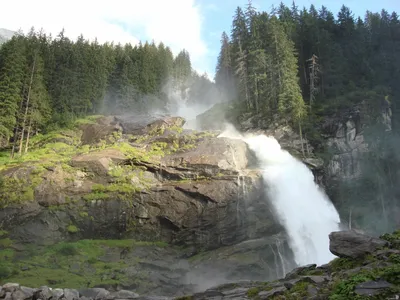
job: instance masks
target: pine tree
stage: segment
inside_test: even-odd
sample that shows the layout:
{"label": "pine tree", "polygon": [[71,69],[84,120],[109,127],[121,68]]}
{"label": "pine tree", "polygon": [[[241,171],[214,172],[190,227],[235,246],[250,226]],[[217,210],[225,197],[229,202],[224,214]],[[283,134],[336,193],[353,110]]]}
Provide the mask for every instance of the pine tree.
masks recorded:
{"label": "pine tree", "polygon": [[9,42],[2,46],[0,50],[0,138],[3,144],[7,143],[10,137],[15,136],[15,127],[17,123],[18,111],[23,99],[22,98],[21,93],[23,85],[26,60],[24,54],[25,48],[24,37],[19,34],[12,38]]}
{"label": "pine tree", "polygon": [[231,50],[231,46],[228,35],[223,31],[221,38],[221,48],[220,53],[217,60],[215,80],[216,84],[220,89],[223,96],[232,101],[236,94],[235,87],[234,78],[232,57]]}

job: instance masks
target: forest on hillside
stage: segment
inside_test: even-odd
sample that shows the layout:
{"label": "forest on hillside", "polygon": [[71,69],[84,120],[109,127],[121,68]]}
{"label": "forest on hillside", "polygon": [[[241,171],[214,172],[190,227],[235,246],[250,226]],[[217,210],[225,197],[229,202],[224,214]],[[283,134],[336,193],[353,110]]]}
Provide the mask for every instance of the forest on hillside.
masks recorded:
{"label": "forest on hillside", "polygon": [[276,115],[297,122],[307,120],[321,114],[329,114],[340,108],[369,98],[371,104],[378,99],[389,101],[395,114],[399,114],[400,100],[400,21],[396,12],[390,13],[384,9],[379,13],[366,12],[364,18],[354,16],[350,9],[343,5],[336,18],[324,5],[319,10],[312,4],[309,9],[300,9],[294,4],[289,8],[282,3],[270,13],[256,11],[250,0],[245,8],[238,7],[234,13],[231,34],[223,33],[221,39],[221,48],[216,71],[216,83],[248,111],[260,112],[269,117]]}
{"label": "forest on hillside", "polygon": [[33,28],[26,35],[20,32],[0,47],[0,146],[14,145],[15,152],[22,154],[28,147],[29,137],[38,131],[47,132],[58,127],[68,126],[74,119],[91,114],[137,113],[151,111],[166,112],[171,98],[194,99],[203,99],[204,92],[215,89],[214,84],[204,75],[197,74],[192,68],[189,53],[184,49],[174,56],[170,48],[162,43],[146,42],[134,46],[108,43],[100,44],[96,41],[90,42],[81,35],[75,42],[66,37],[63,30],[54,39],[42,31],[37,31]]}
{"label": "forest on hillside", "polygon": [[[367,11],[363,17],[355,17],[348,6],[343,5],[336,16],[324,6],[318,9],[313,5],[300,9],[294,4],[290,7],[281,4],[270,12],[257,12],[250,0],[245,8],[238,7],[234,13],[230,34],[222,33],[221,48],[216,69],[215,81],[218,88],[225,92],[242,112],[259,116],[269,123],[279,121],[290,125],[317,148],[317,154],[328,162],[336,150],[324,147],[323,123],[328,117],[337,116],[345,120],[351,110],[364,109],[363,134],[370,151],[361,155],[361,176],[334,186],[326,187],[345,219],[350,222],[351,217],[359,226],[380,232],[392,229],[399,225],[391,216],[399,210],[400,189],[397,184],[400,179],[400,158],[398,154],[400,142],[400,22],[398,14],[382,9],[380,13]],[[389,132],[382,118],[382,112],[387,114],[391,120]]]}

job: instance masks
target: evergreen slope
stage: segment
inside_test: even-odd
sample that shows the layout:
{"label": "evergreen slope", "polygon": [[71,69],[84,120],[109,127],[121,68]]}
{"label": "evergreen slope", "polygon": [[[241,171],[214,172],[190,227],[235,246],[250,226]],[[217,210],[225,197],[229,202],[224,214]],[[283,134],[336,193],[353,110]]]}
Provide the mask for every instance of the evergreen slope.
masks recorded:
{"label": "evergreen slope", "polygon": [[[255,127],[279,124],[285,126],[289,123],[300,135],[300,139],[305,138],[311,143],[317,155],[325,160],[325,166],[329,166],[334,155],[340,155],[340,150],[329,147],[327,138],[335,139],[339,127],[346,128],[347,121],[355,123],[357,138],[363,139],[369,150],[353,158],[360,166],[360,170],[345,170],[346,166],[341,169],[342,174],[349,173],[356,177],[334,186],[328,183],[327,188],[342,216],[364,228],[368,227],[377,233],[394,230],[400,223],[400,218],[391,216],[391,212],[400,212],[398,203],[400,174],[395,171],[400,165],[398,150],[400,143],[399,131],[400,110],[400,23],[398,14],[384,9],[380,12],[366,11],[364,18],[354,16],[349,7],[343,5],[336,17],[324,5],[319,9],[312,5],[308,9],[295,6],[287,7],[282,3],[269,13],[256,11],[249,0],[245,8],[238,7],[234,13],[230,36],[226,33],[222,33],[220,54],[217,63],[215,80],[218,87],[231,97],[234,108],[223,108],[233,111],[223,114],[231,121],[230,115],[240,110],[243,122],[252,118]],[[353,133],[343,131],[345,136]],[[303,146],[303,157],[307,152]]]}
{"label": "evergreen slope", "polygon": [[[19,32],[0,48],[0,146],[6,146],[10,140],[14,146],[12,152],[24,153],[29,147],[29,137],[39,131],[48,131],[56,127],[69,125],[74,119],[90,114],[107,113],[105,114],[145,111],[164,111],[173,93],[177,98],[201,98],[205,90],[213,90],[214,86],[205,75],[200,76],[192,69],[189,53],[183,49],[175,58],[170,48],[162,43],[158,45],[146,42],[135,46],[129,45],[100,44],[96,41],[90,43],[82,35],[74,42],[64,36],[63,30],[55,39],[42,32],[37,32],[33,29],[26,35]],[[188,96],[187,88],[191,88]]]}

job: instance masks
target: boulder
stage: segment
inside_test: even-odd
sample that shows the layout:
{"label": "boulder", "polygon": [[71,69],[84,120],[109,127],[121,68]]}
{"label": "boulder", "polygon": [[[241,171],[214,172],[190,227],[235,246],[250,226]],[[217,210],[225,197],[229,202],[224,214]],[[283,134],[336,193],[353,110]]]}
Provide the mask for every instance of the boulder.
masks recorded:
{"label": "boulder", "polygon": [[340,257],[346,257],[357,258],[373,252],[389,244],[387,241],[377,238],[372,237],[365,235],[352,231],[339,231],[337,232],[332,232],[329,236],[330,242],[330,246],[329,248],[332,253]]}
{"label": "boulder", "polygon": [[71,159],[71,166],[75,167],[80,168],[98,175],[102,176],[106,175],[109,169],[111,161],[116,164],[121,163],[126,160],[126,156],[118,149],[107,149],[99,151],[93,152],[86,154],[79,155]]}
{"label": "boulder", "polygon": [[88,144],[90,145],[98,143],[101,140],[107,140],[108,142],[110,136],[112,136],[114,132],[118,132],[122,130],[121,126],[118,123],[114,116],[110,116],[106,117],[102,117],[98,118],[94,124],[84,124],[79,127],[82,131],[81,142],[84,145]]}
{"label": "boulder", "polygon": [[149,134],[161,134],[165,130],[169,128],[181,128],[185,123],[185,119],[180,117],[176,117],[159,115],[126,115],[122,116],[117,116],[116,119],[122,127],[124,134],[140,135]]}
{"label": "boulder", "polygon": [[[394,285],[383,280],[378,280],[380,281],[370,281],[358,284],[355,288],[355,293],[361,296],[368,297],[375,296],[394,286]],[[395,298],[393,299],[397,299],[399,298]]]}
{"label": "boulder", "polygon": [[249,149],[246,143],[240,140],[225,138],[207,138],[202,141],[192,150],[167,156],[163,159],[163,163],[171,167],[186,167],[194,169],[201,175],[206,176],[213,176],[219,173],[232,174],[239,174],[255,162],[255,158],[253,154]]}

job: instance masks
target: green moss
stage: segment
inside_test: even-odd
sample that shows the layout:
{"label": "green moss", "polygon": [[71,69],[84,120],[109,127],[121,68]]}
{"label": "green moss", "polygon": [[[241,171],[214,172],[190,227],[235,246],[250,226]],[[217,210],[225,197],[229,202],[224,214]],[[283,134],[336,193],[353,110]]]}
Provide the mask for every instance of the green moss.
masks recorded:
{"label": "green moss", "polygon": [[110,198],[110,195],[102,192],[92,192],[94,193],[90,193],[83,196],[83,199],[87,201],[94,201],[101,200],[105,200]]}
{"label": "green moss", "polygon": [[184,296],[180,297],[174,299],[176,300],[192,300],[195,298],[192,296]]}
{"label": "green moss", "polygon": [[256,287],[252,287],[254,288],[250,288],[247,292],[247,296],[250,298],[256,298],[254,297],[258,296],[259,291],[260,293],[260,288]]}
{"label": "green moss", "polygon": [[0,237],[4,237],[4,236],[8,235],[8,231],[0,229]]}
{"label": "green moss", "polygon": [[315,270],[311,270],[304,273],[307,273],[304,275],[320,276],[325,274],[323,270],[319,269],[313,269]]}
{"label": "green moss", "polygon": [[81,125],[90,124],[94,124],[98,123],[95,121],[104,115],[91,115],[93,116],[88,116],[84,118],[82,118],[75,120],[74,125],[75,127],[79,127]]}
{"label": "green moss", "polygon": [[2,248],[6,248],[10,247],[13,243],[13,241],[9,238],[3,238],[5,239],[0,239],[0,249]]}
{"label": "green moss", "polygon": [[69,225],[67,228],[67,231],[70,233],[77,233],[79,230],[77,226],[73,225]]}
{"label": "green moss", "polygon": [[389,242],[392,246],[394,248],[400,249],[400,230],[397,230],[390,234],[388,233],[381,236],[380,238],[385,240]]}
{"label": "green moss", "polygon": [[12,260],[12,258],[13,258],[15,254],[15,250],[13,249],[2,249],[4,250],[0,250],[0,263],[1,261]]}
{"label": "green moss", "polygon": [[4,208],[11,204],[15,204],[34,200],[34,190],[42,181],[41,174],[45,171],[41,168],[36,169],[26,168],[22,168],[20,172],[24,175],[20,175],[6,176],[0,177],[0,193],[2,196],[0,199],[0,208]]}
{"label": "green moss", "polygon": [[330,262],[330,265],[333,271],[338,272],[336,271],[347,270],[352,269],[363,264],[364,260],[362,259],[341,258],[340,258],[337,258]]}
{"label": "green moss", "polygon": [[290,293],[297,293],[299,295],[304,297],[308,295],[307,290],[309,283],[304,281],[301,281],[297,283],[290,289]]}
{"label": "green moss", "polygon": [[125,183],[115,183],[107,185],[97,184],[93,185],[92,190],[95,193],[110,193],[129,194],[139,192],[141,189],[131,184]]}
{"label": "green moss", "polygon": [[182,133],[183,132],[183,128],[179,126],[173,125],[175,126],[172,126],[168,128],[170,131],[174,131],[178,133]]}
{"label": "green moss", "polygon": [[87,218],[89,216],[87,212],[84,211],[79,213],[80,217],[85,218]]}

